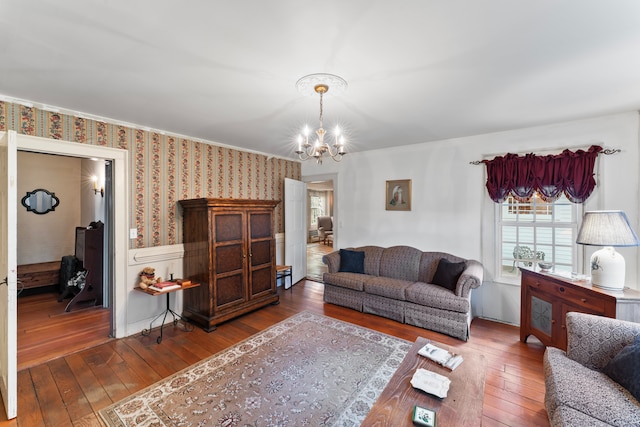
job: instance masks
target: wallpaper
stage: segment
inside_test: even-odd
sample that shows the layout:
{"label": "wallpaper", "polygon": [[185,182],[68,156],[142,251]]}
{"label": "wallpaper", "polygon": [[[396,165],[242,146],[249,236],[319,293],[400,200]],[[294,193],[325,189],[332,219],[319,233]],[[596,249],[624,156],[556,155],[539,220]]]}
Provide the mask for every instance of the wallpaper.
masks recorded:
{"label": "wallpaper", "polygon": [[14,103],[0,101],[0,131],[14,130],[19,134],[29,135],[80,143],[124,149],[129,150],[130,202],[130,226],[138,228],[138,238],[130,241],[130,248],[143,248],[181,243],[181,226],[178,222],[178,200],[203,197],[282,200],[275,209],[276,232],[284,232],[284,178],[301,180],[301,166],[299,162],[280,159],[200,142],[181,137],[43,110]]}

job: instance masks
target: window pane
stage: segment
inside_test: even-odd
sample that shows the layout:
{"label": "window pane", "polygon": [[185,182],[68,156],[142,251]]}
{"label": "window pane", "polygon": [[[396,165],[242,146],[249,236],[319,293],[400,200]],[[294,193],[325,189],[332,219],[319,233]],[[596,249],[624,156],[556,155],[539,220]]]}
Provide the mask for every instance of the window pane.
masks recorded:
{"label": "window pane", "polygon": [[537,196],[526,202],[519,202],[510,197],[495,211],[499,213],[500,253],[501,258],[499,262],[500,270],[499,275],[513,277],[519,275],[518,266],[538,269],[537,262],[541,260],[553,263],[555,271],[575,271],[575,257],[576,247],[575,241],[577,230],[577,205],[570,203],[564,195],[557,201],[553,203],[547,203]]}
{"label": "window pane", "polygon": [[525,244],[533,245],[534,239],[534,228],[532,227],[526,226],[528,227],[519,227],[519,241]]}
{"label": "window pane", "polygon": [[552,244],[553,242],[553,229],[549,227],[540,227],[536,228],[536,242],[539,244]]}
{"label": "window pane", "polygon": [[555,214],[555,222],[563,222],[568,223],[573,222],[573,210],[572,206],[568,205],[559,205],[554,208]]}

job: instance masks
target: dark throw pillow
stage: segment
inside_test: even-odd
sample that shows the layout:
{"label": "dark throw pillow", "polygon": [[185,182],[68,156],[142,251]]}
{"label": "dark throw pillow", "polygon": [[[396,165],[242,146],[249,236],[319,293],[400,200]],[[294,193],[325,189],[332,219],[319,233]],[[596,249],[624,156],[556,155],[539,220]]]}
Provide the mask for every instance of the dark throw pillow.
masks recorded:
{"label": "dark throw pillow", "polygon": [[603,370],[606,375],[629,391],[637,400],[640,400],[640,335],[633,342],[625,347],[612,359],[608,363]]}
{"label": "dark throw pillow", "polygon": [[339,272],[346,272],[359,273],[364,274],[364,259],[365,253],[363,252],[340,249],[340,265]]}
{"label": "dark throw pillow", "polygon": [[455,263],[451,262],[444,258],[441,258],[438,265],[431,283],[441,286],[455,292],[456,285],[459,278],[466,267],[466,263],[464,261]]}

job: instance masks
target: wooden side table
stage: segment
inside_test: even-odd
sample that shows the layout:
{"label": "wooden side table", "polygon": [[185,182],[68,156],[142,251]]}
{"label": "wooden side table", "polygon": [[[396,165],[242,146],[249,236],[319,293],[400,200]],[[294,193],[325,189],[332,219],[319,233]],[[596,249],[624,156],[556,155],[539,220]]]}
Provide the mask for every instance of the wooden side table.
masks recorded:
{"label": "wooden side table", "polygon": [[634,289],[626,288],[620,292],[607,291],[593,286],[587,281],[573,281],[569,278],[557,274],[537,272],[533,270],[521,267],[521,310],[520,337],[522,342],[526,342],[529,335],[535,335],[545,346],[551,346],[566,350],[567,346],[567,338],[565,320],[567,312],[579,312],[598,315],[630,321],[640,322],[640,292]]}
{"label": "wooden side table", "polygon": [[168,314],[171,314],[173,318],[173,322],[174,326],[177,325],[179,320],[184,324],[185,331],[189,332],[193,330],[193,325],[189,324],[188,320],[184,318],[170,308],[170,303],[169,294],[186,289],[200,286],[200,284],[191,282],[190,284],[183,285],[179,288],[173,289],[166,291],[158,291],[147,288],[148,289],[144,289],[137,287],[134,289],[152,296],[166,295],[166,309],[155,317],[150,323],[149,329],[145,329],[142,331],[142,335],[147,336],[151,333],[153,323],[162,316],[163,317],[160,329],[160,333],[157,339],[157,343],[160,344],[163,338],[163,327]]}

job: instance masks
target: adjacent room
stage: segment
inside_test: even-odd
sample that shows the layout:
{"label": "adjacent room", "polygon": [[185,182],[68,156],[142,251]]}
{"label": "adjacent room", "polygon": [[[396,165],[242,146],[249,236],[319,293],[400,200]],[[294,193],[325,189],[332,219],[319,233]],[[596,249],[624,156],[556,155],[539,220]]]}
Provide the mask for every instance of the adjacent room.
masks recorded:
{"label": "adjacent room", "polygon": [[529,426],[640,425],[640,252],[640,56],[640,3],[634,0],[453,1],[245,2],[204,1],[180,2],[8,2],[0,6],[3,53],[0,68],[0,320],[0,426],[96,425]]}

